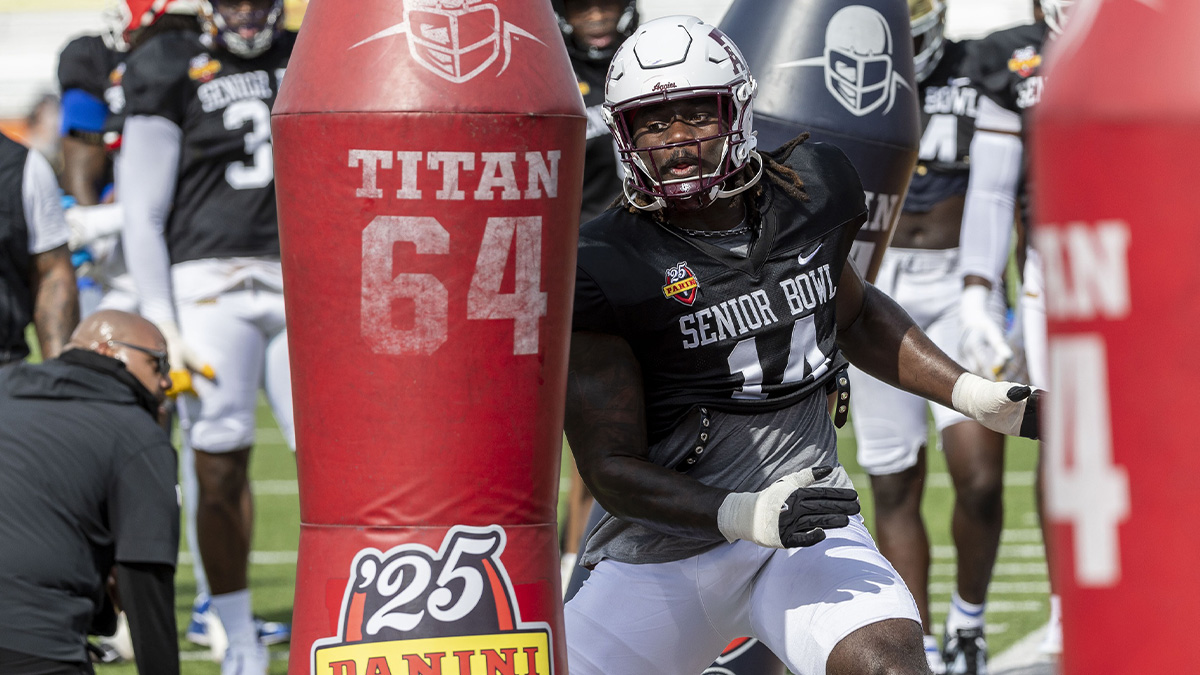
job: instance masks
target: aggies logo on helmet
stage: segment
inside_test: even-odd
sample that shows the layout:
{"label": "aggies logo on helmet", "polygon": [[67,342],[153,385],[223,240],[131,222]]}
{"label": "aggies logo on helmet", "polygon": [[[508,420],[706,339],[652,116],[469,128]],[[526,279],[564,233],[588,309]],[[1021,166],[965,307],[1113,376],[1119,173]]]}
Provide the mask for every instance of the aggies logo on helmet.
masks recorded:
{"label": "aggies logo on helmet", "polygon": [[699,284],[697,279],[685,260],[665,270],[665,277],[666,283],[662,288],[663,293],[666,298],[672,298],[685,305],[692,306],[698,297]]}
{"label": "aggies logo on helmet", "polygon": [[500,559],[507,540],[502,526],[473,527],[460,525],[450,528],[437,552],[422,544],[404,544],[383,552],[373,548],[362,549],[354,558],[339,613],[338,635],[313,642],[310,672],[314,675],[359,675],[381,673],[433,672],[472,675],[521,672],[527,675],[554,675],[549,625],[541,622],[522,622],[512,583]]}

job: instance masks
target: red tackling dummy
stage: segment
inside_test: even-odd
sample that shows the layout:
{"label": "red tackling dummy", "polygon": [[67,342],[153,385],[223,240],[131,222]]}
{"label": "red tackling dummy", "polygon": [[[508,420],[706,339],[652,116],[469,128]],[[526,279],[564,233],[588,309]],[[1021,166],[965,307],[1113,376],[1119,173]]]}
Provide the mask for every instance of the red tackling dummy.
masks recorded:
{"label": "red tackling dummy", "polygon": [[550,4],[460,0],[366,0],[347,11],[343,1],[313,0],[273,114],[274,151],[295,400],[302,523],[289,674],[360,675],[367,673],[566,673],[557,546],[556,500],[585,132],[582,102]]}
{"label": "red tackling dummy", "polygon": [[1102,3],[1077,3],[1064,34],[1050,46],[1045,91],[1032,128],[1036,219],[1032,237],[1044,261],[1049,349],[1049,406],[1041,436],[1046,442],[1047,504],[1058,552],[1053,569],[1063,601],[1063,671],[1066,675],[1195,671],[1195,656],[1191,644],[1200,578],[1190,569],[1200,538],[1187,515],[1195,511],[1193,479],[1200,471],[1193,424],[1185,409],[1193,396],[1197,357],[1190,325],[1198,312],[1196,291],[1200,278],[1193,254],[1198,241],[1194,207],[1200,139],[1200,45],[1194,38],[1200,7],[1194,0],[1113,0]]}

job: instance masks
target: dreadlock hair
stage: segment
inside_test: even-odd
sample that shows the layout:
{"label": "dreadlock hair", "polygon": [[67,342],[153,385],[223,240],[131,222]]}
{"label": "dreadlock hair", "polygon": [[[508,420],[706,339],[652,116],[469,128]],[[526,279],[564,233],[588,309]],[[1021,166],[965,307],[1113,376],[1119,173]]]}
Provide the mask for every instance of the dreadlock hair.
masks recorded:
{"label": "dreadlock hair", "polygon": [[[797,173],[791,168],[786,163],[794,149],[805,142],[810,136],[808,132],[804,132],[772,151],[760,153],[765,178],[782,190],[790,197],[798,201],[804,202],[810,200],[804,189],[804,183]],[[610,206],[624,206],[631,214],[641,211],[626,196],[623,191]],[[749,194],[755,204],[762,199],[765,193],[764,182],[760,181]],[[748,179],[745,169],[732,178],[732,189]],[[760,216],[758,208],[749,208],[749,212],[752,226],[757,227]],[[659,210],[650,213],[653,218],[661,223],[665,222],[663,211]],[[635,193],[632,197],[644,206],[648,204],[643,195]]]}

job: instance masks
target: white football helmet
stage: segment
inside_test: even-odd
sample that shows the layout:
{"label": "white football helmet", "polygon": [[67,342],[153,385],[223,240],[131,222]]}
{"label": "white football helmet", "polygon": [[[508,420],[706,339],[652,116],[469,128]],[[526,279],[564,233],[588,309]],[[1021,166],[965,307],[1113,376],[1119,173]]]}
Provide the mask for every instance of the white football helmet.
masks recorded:
{"label": "white football helmet", "polygon": [[1055,34],[1061,34],[1066,24],[1069,12],[1068,8],[1073,4],[1074,0],[1040,0],[1040,4],[1047,24]]}
{"label": "white football helmet", "polygon": [[914,59],[915,77],[918,82],[924,81],[933,71],[940,61],[945,49],[944,31],[946,6],[941,0],[908,0],[912,34],[914,42]]}
{"label": "white football helmet", "polygon": [[[702,205],[736,194],[754,185],[762,174],[762,160],[755,151],[756,141],[752,128],[752,103],[757,86],[738,47],[717,28],[691,16],[668,16],[643,24],[618,49],[609,68],[605,91],[604,117],[612,132],[625,168],[624,191],[630,202],[645,210],[662,209],[668,200],[698,199]],[[639,108],[664,102],[715,96],[720,119],[718,134],[674,144],[637,148],[631,132],[630,119]],[[698,155],[700,142],[723,140],[721,159],[711,173],[680,179],[664,179],[655,167],[647,165],[641,154],[685,144],[696,144]],[[758,162],[757,172],[748,180],[729,190],[723,188],[724,181],[741,170],[752,158]],[[650,198],[650,205],[638,204],[632,191]]]}

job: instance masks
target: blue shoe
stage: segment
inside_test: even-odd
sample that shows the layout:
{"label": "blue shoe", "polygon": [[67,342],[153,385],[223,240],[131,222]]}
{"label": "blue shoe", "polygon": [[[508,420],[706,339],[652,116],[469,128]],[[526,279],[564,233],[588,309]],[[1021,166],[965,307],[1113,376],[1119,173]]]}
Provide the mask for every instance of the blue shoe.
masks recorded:
{"label": "blue shoe", "polygon": [[260,643],[266,646],[290,642],[291,632],[290,624],[281,622],[268,621],[256,616],[255,621],[258,633]]}
{"label": "blue shoe", "polygon": [[188,641],[199,646],[210,647],[212,643],[209,626],[212,621],[216,621],[216,616],[211,607],[209,597],[205,594],[196,595],[185,636]]}

